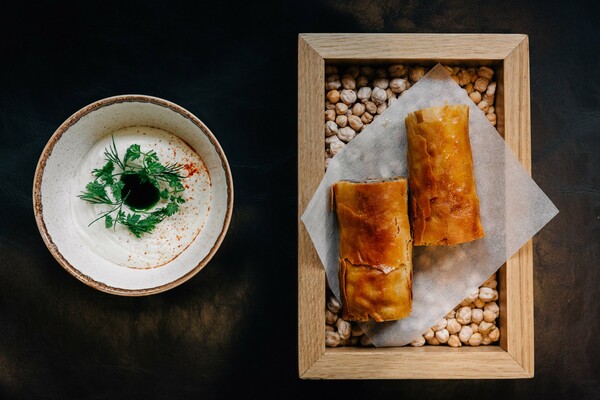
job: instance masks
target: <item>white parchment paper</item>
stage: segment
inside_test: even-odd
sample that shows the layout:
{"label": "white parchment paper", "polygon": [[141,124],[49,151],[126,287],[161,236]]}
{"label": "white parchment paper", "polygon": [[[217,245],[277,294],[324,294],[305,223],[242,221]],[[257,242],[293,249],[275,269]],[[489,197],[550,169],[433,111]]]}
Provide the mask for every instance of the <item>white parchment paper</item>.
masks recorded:
{"label": "white parchment paper", "polygon": [[413,305],[411,315],[403,320],[380,323],[373,322],[361,323],[361,327],[377,347],[406,345],[419,336],[443,317],[495,272],[513,254],[558,213],[557,209],[522,167],[502,138],[482,112],[439,63],[387,109],[330,161],[326,174],[301,217],[326,271],[328,284],[335,296],[340,299],[338,275],[338,234],[335,213],[329,209],[329,191],[332,184],[341,179],[358,180],[407,176],[405,118],[408,113],[423,108],[447,104],[467,104],[470,108],[469,127],[477,189],[480,200],[481,218],[486,237],[469,243],[452,246],[415,246],[413,257]]}

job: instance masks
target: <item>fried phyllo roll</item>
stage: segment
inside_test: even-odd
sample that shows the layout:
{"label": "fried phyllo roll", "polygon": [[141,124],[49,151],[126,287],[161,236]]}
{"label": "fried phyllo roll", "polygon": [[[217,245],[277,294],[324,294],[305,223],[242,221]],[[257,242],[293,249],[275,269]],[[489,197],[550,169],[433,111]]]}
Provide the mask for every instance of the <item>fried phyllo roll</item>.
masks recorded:
{"label": "fried phyllo roll", "polygon": [[467,105],[447,105],[422,109],[409,114],[405,120],[407,139],[408,176],[410,192],[410,218],[413,231],[414,245],[452,245],[472,241],[484,236],[484,231],[480,221],[479,199],[477,193],[469,134],[469,109]]}
{"label": "fried phyllo roll", "polygon": [[372,319],[378,322],[402,319],[410,314],[412,306],[412,241],[408,215],[408,187],[407,180],[402,178],[387,180],[359,182],[339,181],[332,186],[332,204],[336,213],[339,227],[339,280],[344,320],[365,321]]}

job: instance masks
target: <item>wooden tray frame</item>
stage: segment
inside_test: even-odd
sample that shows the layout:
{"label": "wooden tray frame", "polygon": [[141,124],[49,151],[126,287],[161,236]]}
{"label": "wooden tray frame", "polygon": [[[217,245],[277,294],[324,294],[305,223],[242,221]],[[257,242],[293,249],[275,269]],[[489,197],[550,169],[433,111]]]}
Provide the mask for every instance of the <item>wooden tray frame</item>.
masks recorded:
{"label": "wooden tray frame", "polygon": [[461,379],[530,378],[534,375],[533,260],[531,239],[498,270],[501,339],[498,345],[454,348],[443,346],[380,348],[348,347],[326,348],[325,343],[325,316],[326,274],[300,218],[323,176],[325,152],[323,137],[325,63],[377,64],[399,62],[408,64],[433,63],[494,66],[498,85],[495,105],[498,119],[497,128],[524,168],[531,174],[529,69],[528,36],[519,34],[307,34],[298,36],[298,357],[299,376],[303,379]]}

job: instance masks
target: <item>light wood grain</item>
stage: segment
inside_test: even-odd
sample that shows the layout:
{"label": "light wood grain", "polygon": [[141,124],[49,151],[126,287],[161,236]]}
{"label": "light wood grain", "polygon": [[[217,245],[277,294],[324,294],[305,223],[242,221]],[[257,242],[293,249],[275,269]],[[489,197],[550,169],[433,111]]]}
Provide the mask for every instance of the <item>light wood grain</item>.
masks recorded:
{"label": "light wood grain", "polygon": [[409,347],[389,348],[367,348],[345,347],[328,349],[303,377],[310,379],[471,379],[506,379],[525,376],[525,373],[509,354],[497,346],[467,347],[455,348],[447,347],[427,346],[418,348]]}
{"label": "light wood grain", "polygon": [[432,347],[364,348],[356,347],[326,348],[324,342],[324,312],[326,281],[324,270],[302,223],[300,217],[322,178],[324,171],[323,117],[324,93],[324,62],[343,61],[372,63],[407,62],[418,61],[433,62],[454,61],[467,64],[493,64],[498,66],[498,129],[525,168],[530,171],[531,165],[530,144],[528,43],[526,35],[477,34],[300,34],[298,44],[298,256],[298,338],[299,376],[304,379],[450,379],[527,378],[533,376],[534,353],[533,320],[533,261],[530,241],[501,267],[499,275],[501,316],[500,327],[502,333],[500,346],[464,347],[456,349],[448,347]]}
{"label": "light wood grain", "polygon": [[324,60],[306,42],[303,38],[299,36],[298,47],[298,241],[298,323],[299,372],[301,376],[319,359],[325,350],[324,326],[325,322],[324,312],[326,283],[325,273],[307,232],[300,218],[324,174],[324,163],[325,153],[323,140],[324,98]]}
{"label": "light wood grain", "polygon": [[531,174],[530,115],[529,50],[528,41],[526,37],[519,44],[505,59],[503,65],[503,75],[502,79],[503,83],[504,111],[504,137],[508,146],[515,154],[525,169]]}
{"label": "light wood grain", "polygon": [[309,34],[300,35],[321,57],[328,61],[345,60],[351,60],[384,61],[388,62],[414,60],[457,61],[478,61],[504,60],[524,38],[524,35],[516,34],[378,34],[371,33],[355,34]]}
{"label": "light wood grain", "polygon": [[[522,366],[529,376],[534,376],[534,318],[533,295],[533,263],[532,240],[529,240],[523,247],[506,261],[505,303],[506,312],[505,323],[505,348],[518,364]],[[531,174],[530,104],[529,61],[528,39],[526,37],[505,59],[503,65],[504,129],[504,137],[508,146],[514,153],[525,169]]]}

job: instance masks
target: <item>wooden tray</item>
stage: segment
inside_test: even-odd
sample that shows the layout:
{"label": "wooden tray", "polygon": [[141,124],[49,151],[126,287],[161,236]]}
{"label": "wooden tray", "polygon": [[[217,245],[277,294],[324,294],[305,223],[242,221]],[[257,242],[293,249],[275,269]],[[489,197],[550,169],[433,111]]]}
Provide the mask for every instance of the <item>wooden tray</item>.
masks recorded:
{"label": "wooden tray", "polygon": [[534,374],[533,260],[531,239],[501,267],[498,275],[501,337],[499,345],[454,348],[442,346],[380,348],[348,347],[326,348],[325,343],[325,316],[326,274],[300,217],[324,176],[324,84],[326,63],[376,64],[381,63],[433,64],[492,65],[496,71],[498,85],[496,97],[497,128],[526,170],[531,173],[529,77],[529,59],[528,36],[519,34],[300,34],[298,44],[298,355],[299,376],[303,379],[450,379],[531,378]]}

